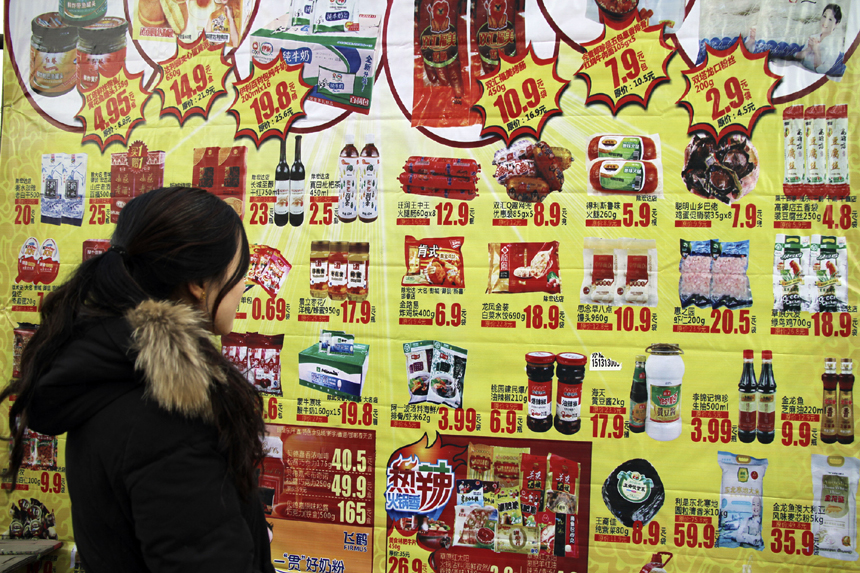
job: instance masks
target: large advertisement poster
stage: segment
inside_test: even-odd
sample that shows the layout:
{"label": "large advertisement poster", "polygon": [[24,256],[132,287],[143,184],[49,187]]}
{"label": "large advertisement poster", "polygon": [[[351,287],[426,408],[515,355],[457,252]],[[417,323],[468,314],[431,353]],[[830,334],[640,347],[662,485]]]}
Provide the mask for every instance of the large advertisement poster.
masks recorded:
{"label": "large advertisement poster", "polygon": [[[238,211],[249,235],[252,262],[232,333],[218,341],[223,352],[264,396],[267,433],[260,483],[277,571],[428,573],[788,572],[856,570],[860,452],[852,393],[858,345],[858,156],[860,6],[856,0],[291,0],[6,0],[0,152],[0,290],[3,294],[0,365],[6,379],[17,377],[20,352],[38,326],[41,302],[83,260],[105,251],[119,214],[130,200],[162,185],[192,185],[209,190]],[[29,433],[17,491],[5,494],[0,530],[11,538],[59,538],[66,546],[37,571],[83,570],[76,552],[65,474],[65,438]]]}

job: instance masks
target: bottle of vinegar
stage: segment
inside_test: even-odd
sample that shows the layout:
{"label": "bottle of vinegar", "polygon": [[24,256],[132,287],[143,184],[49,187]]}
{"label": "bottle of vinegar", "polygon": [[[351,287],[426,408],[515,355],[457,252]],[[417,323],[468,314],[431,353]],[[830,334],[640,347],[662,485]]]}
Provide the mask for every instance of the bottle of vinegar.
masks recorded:
{"label": "bottle of vinegar", "polygon": [[742,375],[739,384],[739,406],[738,439],[744,443],[752,443],[756,438],[757,393],[756,389],[757,383],[754,368],[754,350],[743,350],[743,366]]}
{"label": "bottle of vinegar", "polygon": [[756,429],[757,438],[760,443],[770,443],[774,440],[775,417],[776,401],[775,403],[776,384],[773,373],[772,364],[772,353],[769,349],[762,351],[762,366],[761,373],[757,388],[758,400],[758,409]]}

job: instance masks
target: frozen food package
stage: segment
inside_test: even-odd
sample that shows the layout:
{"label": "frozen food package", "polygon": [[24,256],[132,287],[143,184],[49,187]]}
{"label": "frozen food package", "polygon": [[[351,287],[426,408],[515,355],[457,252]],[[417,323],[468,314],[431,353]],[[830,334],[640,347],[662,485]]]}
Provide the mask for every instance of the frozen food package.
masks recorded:
{"label": "frozen food package", "polygon": [[87,184],[87,154],[79,153],[65,154],[65,177],[63,187],[62,223],[78,226],[82,225]]}
{"label": "frozen food package", "polygon": [[466,13],[468,5],[467,0],[415,0],[414,25],[414,53],[412,127],[452,127],[473,125],[480,121],[479,113],[471,111],[472,100],[470,72],[469,68]]}
{"label": "frozen food package", "polygon": [[433,354],[433,341],[424,340],[403,344],[404,354],[406,359],[407,379],[410,396],[409,404],[425,402],[427,398]]}
{"label": "frozen food package", "polygon": [[615,240],[586,237],[584,241],[583,255],[584,259],[584,276],[580,294],[580,304],[605,304],[612,305],[620,302],[621,297],[617,295],[616,280],[616,273],[618,269],[615,247],[620,243]]}
{"label": "frozen food package", "polygon": [[401,286],[434,286],[456,288],[464,288],[464,267],[461,249],[463,242],[463,237],[455,237],[416,239],[408,234],[405,238],[405,246],[406,272],[401,281]]}
{"label": "frozen food package", "polygon": [[807,311],[811,308],[806,278],[810,273],[810,244],[809,237],[793,236],[788,236],[784,234],[777,234],[775,239],[773,273],[774,310],[796,312]]}
{"label": "frozen food package", "polygon": [[509,293],[544,292],[552,294],[561,292],[560,269],[558,259],[559,242],[554,241],[543,243],[488,243],[489,257],[489,280],[487,293]]}
{"label": "frozen food package", "polygon": [[830,456],[811,454],[811,463],[814,499],[812,531],[815,541],[815,555],[846,561],[854,561],[858,560],[857,543],[857,512],[856,499],[860,474],[860,460],[852,457]]}
{"label": "frozen food package", "polygon": [[848,300],[848,261],[847,242],[845,237],[824,236],[815,234],[810,239],[810,260],[811,270],[810,275],[816,279],[811,299],[811,312],[847,312]]}
{"label": "frozen food package", "polygon": [[621,261],[619,265],[624,275],[623,303],[631,305],[657,307],[657,257],[656,240],[628,239],[622,239],[622,250],[616,254],[616,260]]}
{"label": "frozen food package", "polygon": [[65,169],[66,165],[66,154],[58,153],[42,154],[41,171],[40,210],[40,222],[44,224],[61,225],[63,216],[63,200],[64,184],[66,177]]}
{"label": "frozen food package", "polygon": [[679,266],[680,273],[679,286],[679,296],[682,309],[694,305],[700,308],[705,308],[711,305],[710,289],[711,285],[711,267],[712,261],[710,240],[698,241],[687,241],[680,238],[680,248],[681,258]]}
{"label": "frozen food package", "polygon": [[715,546],[722,548],[750,548],[761,551],[765,548],[762,537],[763,501],[763,483],[769,460],[719,451],[718,461],[722,474],[720,493],[720,507],[718,537]]}
{"label": "frozen food package", "polygon": [[463,348],[436,341],[434,345],[434,350],[427,396],[427,402],[442,405],[453,408],[462,408],[462,403],[466,366],[468,351]]}
{"label": "frozen food package", "polygon": [[749,241],[728,242],[712,241],[712,251],[714,259],[712,264],[711,285],[711,303],[714,308],[725,307],[731,309],[740,309],[752,306],[752,296],[749,279],[747,275],[749,252]]}

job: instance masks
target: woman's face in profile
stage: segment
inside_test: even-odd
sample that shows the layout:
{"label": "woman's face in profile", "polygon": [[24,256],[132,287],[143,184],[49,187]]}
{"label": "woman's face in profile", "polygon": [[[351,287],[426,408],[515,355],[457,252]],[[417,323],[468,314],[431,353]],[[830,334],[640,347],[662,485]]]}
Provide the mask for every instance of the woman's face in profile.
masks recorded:
{"label": "woman's face in profile", "polygon": [[[213,333],[217,335],[224,335],[229,334],[232,330],[235,315],[243,294],[245,285],[245,280],[239,280],[226,294],[222,300],[213,318]],[[224,285],[224,281],[218,281],[217,285],[213,280],[213,285],[207,285],[207,293],[211,288],[211,293],[207,299],[208,309],[211,317],[215,299],[217,294]],[[225,276],[229,280],[237,270],[241,259],[240,253],[238,249]]]}
{"label": "woman's face in profile", "polygon": [[820,21],[820,25],[822,36],[826,36],[833,32],[837,24],[835,16],[831,9],[826,9],[823,13]]}

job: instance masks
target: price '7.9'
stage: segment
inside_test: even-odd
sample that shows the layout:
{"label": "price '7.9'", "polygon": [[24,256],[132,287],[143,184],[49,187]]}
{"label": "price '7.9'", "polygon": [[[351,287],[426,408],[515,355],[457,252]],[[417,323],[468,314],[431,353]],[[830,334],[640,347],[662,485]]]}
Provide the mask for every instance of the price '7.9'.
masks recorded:
{"label": "price '7.9'", "polygon": [[[610,68],[612,73],[614,88],[620,87],[622,83],[635,79],[641,73],[641,68],[634,49],[628,48],[621,53],[617,58],[613,57],[607,60],[604,65]],[[623,67],[627,72],[623,77],[620,76],[617,59],[620,59]]]}

